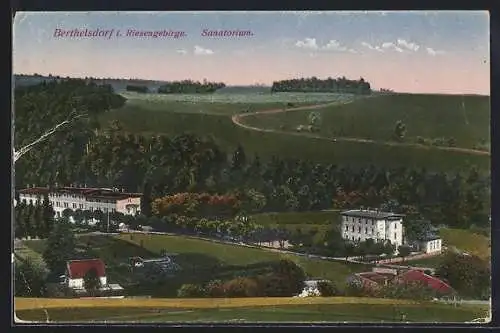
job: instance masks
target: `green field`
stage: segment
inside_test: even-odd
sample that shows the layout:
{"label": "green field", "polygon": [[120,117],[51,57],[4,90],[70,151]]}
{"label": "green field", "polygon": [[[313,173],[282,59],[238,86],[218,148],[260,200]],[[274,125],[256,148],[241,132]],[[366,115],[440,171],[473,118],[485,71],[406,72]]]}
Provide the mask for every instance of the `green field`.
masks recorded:
{"label": "green field", "polygon": [[[337,106],[327,107],[318,111],[321,115],[321,119],[319,135],[327,137],[347,137],[369,139],[380,141],[390,141],[394,132],[395,121],[402,120],[406,125],[406,142],[416,142],[417,137],[434,139],[442,137],[447,138],[453,137],[456,141],[456,147],[473,148],[482,142],[490,143],[490,104],[489,97],[483,96],[410,95],[402,94],[359,100],[355,102]],[[260,128],[296,131],[297,125],[308,125],[308,116],[311,111],[294,111],[285,113],[250,115],[244,118],[245,124]]]}
{"label": "green field", "polygon": [[[277,260],[284,258],[292,260],[302,267],[310,278],[325,278],[334,281],[341,290],[348,276],[355,272],[359,272],[370,270],[369,266],[358,264],[348,264],[318,259],[306,258],[294,255],[283,254],[267,250],[224,244],[192,238],[181,236],[158,235],[152,234],[135,234],[133,243],[139,244],[142,239],[144,248],[154,253],[159,253],[163,248],[168,252],[181,254],[185,257],[191,259],[179,263],[181,267],[189,262],[197,267],[201,267],[210,263],[216,262],[224,266],[234,266],[243,272],[246,266],[250,266]],[[130,241],[130,234],[124,234],[117,237],[123,240]]]}
{"label": "green field", "polygon": [[[111,307],[79,308],[49,308],[47,312],[51,321],[58,322],[85,321],[127,322],[131,321],[148,322],[289,322],[361,322],[365,323],[398,322],[440,323],[445,322],[463,322],[486,316],[488,307],[468,306],[452,307],[451,305],[433,304],[364,304],[311,304],[247,307],[200,308],[180,307]],[[39,308],[29,310],[17,310],[16,314],[19,319],[44,322],[46,318],[45,312]]]}
{"label": "green field", "polygon": [[[490,157],[486,155],[477,155],[454,151],[444,151],[431,148],[420,148],[357,142],[334,142],[329,139],[304,137],[285,133],[261,132],[242,128],[231,121],[231,114],[240,113],[250,105],[253,111],[275,108],[281,104],[267,100],[265,96],[257,94],[245,97],[252,103],[206,102],[179,102],[180,95],[168,95],[157,97],[150,95],[128,94],[129,99],[123,108],[105,113],[99,118],[104,127],[113,119],[119,120],[125,129],[133,133],[178,135],[188,133],[211,137],[224,149],[228,151],[234,150],[238,144],[242,145],[249,155],[257,154],[265,159],[277,156],[284,158],[299,158],[321,163],[349,164],[353,166],[365,166],[369,164],[391,167],[398,166],[408,166],[425,167],[430,170],[446,171],[453,170],[469,170],[473,165],[487,173],[490,169]],[[444,125],[437,125],[434,118],[425,116],[423,121],[428,118],[426,125],[427,131],[440,132]],[[353,103],[337,107],[339,108],[352,107],[361,103],[376,103],[375,100],[396,97],[386,96],[359,100]],[[354,128],[358,127],[359,123],[364,123],[363,127],[380,129],[377,121],[375,127],[373,121],[357,119]],[[471,134],[461,134],[463,140],[471,140],[479,135],[476,130],[471,130]],[[276,115],[286,117],[301,113],[301,111],[293,111],[288,113]],[[234,98],[220,93],[218,98],[222,101]],[[489,127],[481,127],[483,137],[489,133]],[[257,103],[252,101],[258,96],[265,102]],[[300,94],[305,101],[312,94]],[[447,131],[452,131],[453,126],[446,125]],[[349,121],[344,127],[352,126],[353,122]],[[389,127],[393,128],[395,122],[391,121]],[[266,118],[271,115],[257,115]],[[323,124],[327,124],[328,120],[323,119]],[[407,123],[409,132],[412,125]],[[470,117],[475,124],[476,118]],[[332,114],[336,107],[331,107]],[[481,125],[473,125],[479,129]],[[459,136],[457,133],[456,138],[458,143]],[[211,98],[209,95],[202,98]]]}
{"label": "green field", "polygon": [[483,235],[478,234],[468,230],[460,229],[444,228],[440,230],[440,235],[443,240],[443,245],[456,247],[458,249],[478,256],[484,259],[490,260],[491,256],[490,238]]}
{"label": "green field", "polygon": [[295,106],[320,104],[332,102],[336,101],[343,102],[355,99],[356,95],[328,93],[316,93],[312,94],[296,93],[267,93],[243,92],[231,93],[217,92],[213,94],[143,94],[131,92],[120,93],[128,100],[127,104],[131,106],[136,106],[151,109],[159,109],[174,112],[229,114],[238,113],[245,110],[249,105],[253,111],[279,108],[283,108],[287,103],[291,103]]}

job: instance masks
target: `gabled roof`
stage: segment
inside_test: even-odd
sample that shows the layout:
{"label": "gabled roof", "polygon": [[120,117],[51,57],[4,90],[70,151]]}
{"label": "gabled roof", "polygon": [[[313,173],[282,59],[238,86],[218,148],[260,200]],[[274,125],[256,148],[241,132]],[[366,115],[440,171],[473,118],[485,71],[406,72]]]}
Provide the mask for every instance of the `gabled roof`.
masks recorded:
{"label": "gabled roof", "polygon": [[391,212],[387,212],[372,210],[363,210],[359,209],[357,210],[350,210],[341,212],[341,215],[348,216],[364,218],[380,220],[390,218],[401,218],[405,216],[401,214],[396,214]]}
{"label": "gabled roof", "polygon": [[67,263],[68,277],[71,279],[78,279],[83,278],[88,271],[95,268],[98,277],[105,277],[105,265],[103,261],[99,259],[85,259],[83,260],[76,260],[68,261]]}
{"label": "gabled roof", "polygon": [[439,279],[432,276],[428,275],[423,272],[419,270],[410,270],[401,274],[400,277],[403,281],[408,282],[418,281],[422,282],[428,286],[436,291],[443,293],[448,293],[453,292],[453,288],[449,285],[443,281]]}

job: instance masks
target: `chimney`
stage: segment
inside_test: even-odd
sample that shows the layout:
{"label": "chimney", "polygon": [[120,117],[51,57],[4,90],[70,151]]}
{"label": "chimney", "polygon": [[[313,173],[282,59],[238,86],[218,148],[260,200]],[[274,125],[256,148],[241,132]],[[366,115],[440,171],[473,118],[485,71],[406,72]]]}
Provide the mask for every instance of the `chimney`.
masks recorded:
{"label": "chimney", "polygon": [[84,187],[85,188],[87,188],[87,184],[85,182]]}

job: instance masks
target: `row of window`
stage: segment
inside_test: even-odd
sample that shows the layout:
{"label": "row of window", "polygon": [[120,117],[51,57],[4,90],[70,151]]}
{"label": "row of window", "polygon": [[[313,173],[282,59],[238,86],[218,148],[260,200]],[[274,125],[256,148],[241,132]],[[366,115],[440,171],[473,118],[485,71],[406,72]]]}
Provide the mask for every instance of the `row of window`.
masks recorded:
{"label": "row of window", "polygon": [[430,242],[430,250],[440,249],[439,248],[438,243],[436,242]]}
{"label": "row of window", "polygon": [[[364,231],[365,234],[370,234],[370,235],[374,234],[373,228],[372,230],[371,228],[369,233],[368,231],[368,228],[365,228]],[[345,227],[345,232],[349,232],[349,227],[347,224]],[[351,226],[351,232],[354,233],[355,231],[355,227],[353,226]],[[358,233],[361,233],[361,227],[358,227],[357,230]],[[397,234],[398,233],[394,232],[394,239],[397,239]],[[377,236],[378,238],[379,234],[377,231]]]}

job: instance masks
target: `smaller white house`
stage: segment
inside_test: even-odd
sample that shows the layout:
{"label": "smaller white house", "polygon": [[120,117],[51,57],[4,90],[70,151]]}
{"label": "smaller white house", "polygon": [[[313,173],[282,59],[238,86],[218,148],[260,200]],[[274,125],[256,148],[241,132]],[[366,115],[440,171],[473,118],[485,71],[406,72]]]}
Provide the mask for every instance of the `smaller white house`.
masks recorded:
{"label": "smaller white house", "polygon": [[84,284],[84,277],[90,270],[94,269],[96,272],[102,288],[107,285],[107,281],[105,271],[105,265],[103,261],[99,259],[84,259],[82,260],[73,260],[67,262],[66,281],[68,288],[73,289],[85,289]]}
{"label": "smaller white house", "polygon": [[429,233],[429,234],[419,238],[416,243],[418,250],[425,253],[429,254],[433,253],[440,253],[442,250],[442,242],[441,238],[437,235],[433,233]]}

